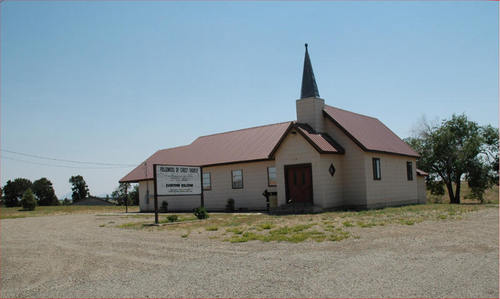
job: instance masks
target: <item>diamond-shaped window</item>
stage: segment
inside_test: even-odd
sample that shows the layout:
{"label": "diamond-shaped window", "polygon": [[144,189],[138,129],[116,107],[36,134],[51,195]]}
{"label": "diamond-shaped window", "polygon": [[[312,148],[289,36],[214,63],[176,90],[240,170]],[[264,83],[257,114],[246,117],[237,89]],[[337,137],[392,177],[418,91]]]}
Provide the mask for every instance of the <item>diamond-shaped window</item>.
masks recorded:
{"label": "diamond-shaped window", "polygon": [[336,170],[333,164],[334,163],[332,163],[329,168],[329,172],[333,178],[334,175]]}

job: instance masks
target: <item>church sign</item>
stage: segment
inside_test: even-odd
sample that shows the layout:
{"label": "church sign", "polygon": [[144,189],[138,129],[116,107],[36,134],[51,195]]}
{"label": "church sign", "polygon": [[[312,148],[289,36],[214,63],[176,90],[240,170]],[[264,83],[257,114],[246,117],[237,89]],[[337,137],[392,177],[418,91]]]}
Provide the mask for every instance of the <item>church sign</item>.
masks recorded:
{"label": "church sign", "polygon": [[201,195],[201,167],[166,165],[155,165],[155,172],[156,194],[159,196],[191,195]]}

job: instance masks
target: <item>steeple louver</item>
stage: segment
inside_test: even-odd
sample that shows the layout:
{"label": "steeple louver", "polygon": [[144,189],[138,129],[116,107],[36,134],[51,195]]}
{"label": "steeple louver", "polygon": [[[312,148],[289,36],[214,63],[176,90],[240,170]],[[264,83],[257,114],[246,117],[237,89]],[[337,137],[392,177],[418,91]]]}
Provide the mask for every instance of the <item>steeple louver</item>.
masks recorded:
{"label": "steeple louver", "polygon": [[305,47],[305,53],[303,73],[301,92],[301,98],[308,98],[310,97],[319,98],[319,93],[314,74],[308,51],[308,45],[306,42]]}

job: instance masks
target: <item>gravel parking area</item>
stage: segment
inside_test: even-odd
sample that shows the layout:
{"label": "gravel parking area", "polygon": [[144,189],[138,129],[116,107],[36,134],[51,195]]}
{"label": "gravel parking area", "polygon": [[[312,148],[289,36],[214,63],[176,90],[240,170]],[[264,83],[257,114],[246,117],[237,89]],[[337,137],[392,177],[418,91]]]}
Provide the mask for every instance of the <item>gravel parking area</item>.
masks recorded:
{"label": "gravel parking area", "polygon": [[118,216],[77,215],[50,216],[1,220],[0,264],[1,268],[0,293],[1,297],[498,297],[499,261],[499,221],[497,208],[486,208],[465,215],[463,220],[429,221],[409,226],[391,225],[355,230],[360,239],[353,238],[337,242],[321,242],[308,241],[297,244],[253,241],[245,243],[231,243],[214,240],[202,235],[183,238],[169,231],[127,230],[101,225],[112,221],[119,224]]}

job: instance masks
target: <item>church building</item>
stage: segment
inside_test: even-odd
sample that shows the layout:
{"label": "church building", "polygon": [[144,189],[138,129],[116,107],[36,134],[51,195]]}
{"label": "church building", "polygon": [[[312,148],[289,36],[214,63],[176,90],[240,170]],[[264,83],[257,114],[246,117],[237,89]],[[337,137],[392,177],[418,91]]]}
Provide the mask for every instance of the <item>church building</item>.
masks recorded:
{"label": "church building", "polygon": [[[243,129],[199,137],[188,145],[159,150],[121,179],[120,182],[139,183],[140,211],[154,211],[154,199],[153,164],[200,166],[203,174],[202,181],[204,205],[210,211],[224,211],[229,199],[234,199],[235,210],[266,210],[270,204],[270,209],[285,209],[289,207],[301,207],[318,211],[339,208],[349,208],[362,209],[421,203],[426,203],[425,172],[416,169],[416,161],[419,155],[378,119],[327,105],[319,94],[306,44],[301,93],[300,99],[296,100],[296,110],[297,120]],[[201,195],[167,196],[158,198],[158,205],[167,200],[169,211],[189,211],[200,206]],[[275,196],[268,202],[263,194],[266,190]]]}

